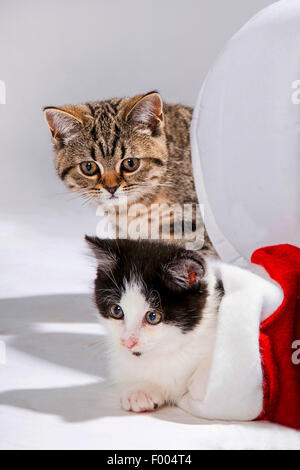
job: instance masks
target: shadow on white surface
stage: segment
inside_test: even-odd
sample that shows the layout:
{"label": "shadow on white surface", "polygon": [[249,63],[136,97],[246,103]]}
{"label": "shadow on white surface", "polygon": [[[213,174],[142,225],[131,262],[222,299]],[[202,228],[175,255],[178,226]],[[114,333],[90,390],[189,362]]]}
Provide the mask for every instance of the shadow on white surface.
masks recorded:
{"label": "shadow on white surface", "polygon": [[[50,380],[51,374],[50,369],[46,388],[40,388],[43,382],[42,377],[38,388],[24,388],[4,391],[0,395],[0,404],[29,410],[40,413],[57,415],[69,422],[84,421],[110,416],[124,416],[129,415],[120,409],[119,400],[115,388],[108,383],[108,368],[106,352],[105,335],[103,330],[96,317],[97,313],[89,296],[85,295],[51,295],[1,300],[1,310],[3,314],[1,320],[1,332],[7,337],[8,357],[14,351],[21,354],[22,361],[13,369],[18,379],[23,365],[27,363],[31,364],[30,373],[33,380],[38,376],[40,368],[46,369],[50,364],[56,366],[58,375],[62,374],[61,368],[66,368],[75,375],[84,373],[95,380],[91,383],[61,387],[53,387]],[[199,424],[199,419],[184,413],[181,409],[165,408],[150,414],[160,419],[173,420],[180,423]],[[9,372],[10,366],[9,361],[6,368]],[[32,365],[36,359],[39,365]]]}

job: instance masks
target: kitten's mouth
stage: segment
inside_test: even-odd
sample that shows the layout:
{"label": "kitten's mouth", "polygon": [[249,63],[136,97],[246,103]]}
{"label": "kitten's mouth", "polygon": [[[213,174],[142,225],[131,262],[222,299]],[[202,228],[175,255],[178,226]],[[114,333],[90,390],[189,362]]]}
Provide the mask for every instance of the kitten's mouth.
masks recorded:
{"label": "kitten's mouth", "polygon": [[143,354],[141,352],[135,351],[131,353],[133,354],[133,355],[137,357],[139,357]]}

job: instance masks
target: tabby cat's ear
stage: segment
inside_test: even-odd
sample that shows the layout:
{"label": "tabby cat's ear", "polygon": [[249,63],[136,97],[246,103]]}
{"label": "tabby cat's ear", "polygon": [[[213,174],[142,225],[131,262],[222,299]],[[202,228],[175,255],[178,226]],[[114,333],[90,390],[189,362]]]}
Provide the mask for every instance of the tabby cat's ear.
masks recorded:
{"label": "tabby cat's ear", "polygon": [[46,121],[50,129],[53,139],[61,139],[65,141],[69,140],[77,134],[80,130],[83,122],[81,116],[74,106],[67,106],[63,109],[52,107],[47,107],[43,109]]}
{"label": "tabby cat's ear", "polygon": [[163,121],[163,102],[161,97],[158,92],[151,92],[138,99],[133,105],[127,114],[127,120],[135,125],[141,132],[147,133],[151,135],[162,125]]}
{"label": "tabby cat's ear", "polygon": [[187,250],[174,259],[171,259],[169,263],[162,268],[162,280],[167,286],[169,288],[174,291],[180,291],[192,289],[198,289],[205,274],[205,264],[203,258]]}
{"label": "tabby cat's ear", "polygon": [[95,256],[98,263],[98,269],[104,272],[104,273],[108,272],[116,265],[117,261],[117,244],[116,240],[110,239],[101,239],[97,237],[91,237],[86,235],[85,239],[92,251]]}

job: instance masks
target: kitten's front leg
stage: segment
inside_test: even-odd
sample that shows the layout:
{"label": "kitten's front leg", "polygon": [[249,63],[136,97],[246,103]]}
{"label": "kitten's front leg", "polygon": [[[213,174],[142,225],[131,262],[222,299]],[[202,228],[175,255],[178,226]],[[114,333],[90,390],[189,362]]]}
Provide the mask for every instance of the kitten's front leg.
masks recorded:
{"label": "kitten's front leg", "polygon": [[162,393],[159,388],[155,385],[146,382],[136,383],[138,384],[125,385],[124,383],[120,398],[121,406],[124,410],[137,412],[152,411],[160,407],[164,404],[164,398]]}

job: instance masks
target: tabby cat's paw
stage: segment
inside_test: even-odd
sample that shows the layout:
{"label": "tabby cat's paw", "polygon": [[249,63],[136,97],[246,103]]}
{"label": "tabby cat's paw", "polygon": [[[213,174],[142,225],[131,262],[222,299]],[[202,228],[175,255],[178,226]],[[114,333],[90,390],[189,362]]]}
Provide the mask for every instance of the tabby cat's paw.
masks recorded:
{"label": "tabby cat's paw", "polygon": [[160,391],[154,387],[147,388],[133,388],[125,390],[121,395],[120,402],[121,402],[121,406],[124,410],[129,411],[139,412],[152,411],[162,406],[164,401],[162,395]]}

